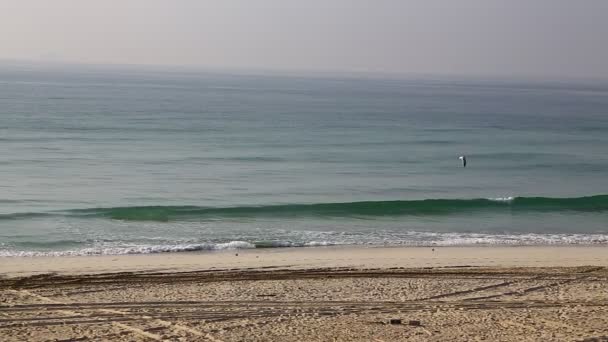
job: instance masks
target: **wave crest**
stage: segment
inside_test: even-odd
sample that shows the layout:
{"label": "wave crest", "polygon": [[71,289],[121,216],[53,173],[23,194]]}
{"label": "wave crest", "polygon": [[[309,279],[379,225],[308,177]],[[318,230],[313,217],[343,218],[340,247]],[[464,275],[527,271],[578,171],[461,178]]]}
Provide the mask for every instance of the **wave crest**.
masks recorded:
{"label": "wave crest", "polygon": [[403,216],[407,215],[432,216],[484,211],[517,213],[522,212],[555,212],[568,211],[591,212],[608,211],[608,195],[597,195],[595,196],[564,198],[536,197],[506,197],[487,199],[435,199],[380,201],[372,201],[336,203],[294,204],[255,206],[221,207],[180,206],[143,206],[77,209],[60,212],[40,213],[20,213],[0,215],[0,219],[10,219],[14,220],[45,216],[64,216],[84,218],[105,218],[130,221],[152,221],[165,222],[179,220],[221,220],[239,218],[255,218],[330,217],[339,218],[346,217]]}

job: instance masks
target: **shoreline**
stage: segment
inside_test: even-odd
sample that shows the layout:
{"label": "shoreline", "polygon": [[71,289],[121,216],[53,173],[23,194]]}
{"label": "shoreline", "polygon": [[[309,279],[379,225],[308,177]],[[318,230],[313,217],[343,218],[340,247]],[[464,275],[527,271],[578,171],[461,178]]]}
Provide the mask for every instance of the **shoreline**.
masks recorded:
{"label": "shoreline", "polygon": [[128,272],[181,272],[205,270],[278,268],[291,269],[342,268],[346,267],[363,269],[368,268],[383,269],[397,267],[406,267],[410,268],[427,267],[475,266],[480,267],[545,267],[568,266],[608,266],[608,247],[595,245],[578,246],[473,246],[428,247],[376,246],[334,246],[295,248],[264,248],[206,251],[116,255],[68,256],[40,256],[4,257],[0,258],[0,277],[24,277],[48,273],[67,274],[90,274]]}

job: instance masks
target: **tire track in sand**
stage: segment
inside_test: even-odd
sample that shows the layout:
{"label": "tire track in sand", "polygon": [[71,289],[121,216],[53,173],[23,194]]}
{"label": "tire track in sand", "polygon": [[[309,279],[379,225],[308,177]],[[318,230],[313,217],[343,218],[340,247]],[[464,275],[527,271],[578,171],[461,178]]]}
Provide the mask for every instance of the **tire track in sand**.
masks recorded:
{"label": "tire track in sand", "polygon": [[[183,331],[195,336],[205,338],[212,341],[220,341],[207,334],[192,328],[153,317],[145,315],[137,315],[139,319],[148,320],[162,326],[165,328]],[[99,323],[109,323],[117,327],[143,337],[157,341],[161,341],[163,340],[162,336],[119,322],[109,319],[106,320],[99,320]],[[7,291],[15,294],[18,296],[29,296],[48,303],[61,305],[70,304],[63,302],[57,301],[50,298],[33,293],[27,290],[18,290],[8,289]],[[129,316],[133,313],[111,309],[97,308],[92,311],[103,313],[123,316]],[[55,312],[66,315],[88,317],[88,315],[75,311],[63,309],[60,309]]]}

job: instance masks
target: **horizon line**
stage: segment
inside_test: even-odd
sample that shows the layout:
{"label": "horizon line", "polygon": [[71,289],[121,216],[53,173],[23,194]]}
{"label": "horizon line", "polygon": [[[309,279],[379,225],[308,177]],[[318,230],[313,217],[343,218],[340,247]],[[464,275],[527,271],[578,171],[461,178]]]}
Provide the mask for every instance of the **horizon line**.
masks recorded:
{"label": "horizon line", "polygon": [[434,72],[414,72],[392,71],[357,70],[307,69],[290,68],[234,67],[236,66],[216,67],[198,65],[154,64],[107,63],[97,62],[85,62],[7,58],[0,58],[0,67],[7,66],[13,66],[35,68],[70,68],[85,69],[89,68],[93,71],[151,71],[163,73],[182,72],[248,76],[307,77],[331,77],[365,79],[405,80],[420,79],[444,79],[481,80],[491,80],[514,81],[521,80],[537,82],[608,82],[608,77],[592,76],[557,75],[539,75],[509,74],[465,74]]}

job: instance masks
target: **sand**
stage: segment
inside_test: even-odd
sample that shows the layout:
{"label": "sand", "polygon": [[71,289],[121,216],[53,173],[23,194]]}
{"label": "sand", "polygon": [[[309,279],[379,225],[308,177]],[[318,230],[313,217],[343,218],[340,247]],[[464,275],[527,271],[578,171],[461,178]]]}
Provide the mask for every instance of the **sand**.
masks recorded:
{"label": "sand", "polygon": [[[155,341],[402,341],[476,341],[608,341],[608,247],[454,247],[450,248],[355,248],[313,248],[257,250],[127,256],[32,258],[0,258],[0,341]],[[400,319],[402,324],[388,324],[391,319]]]}

